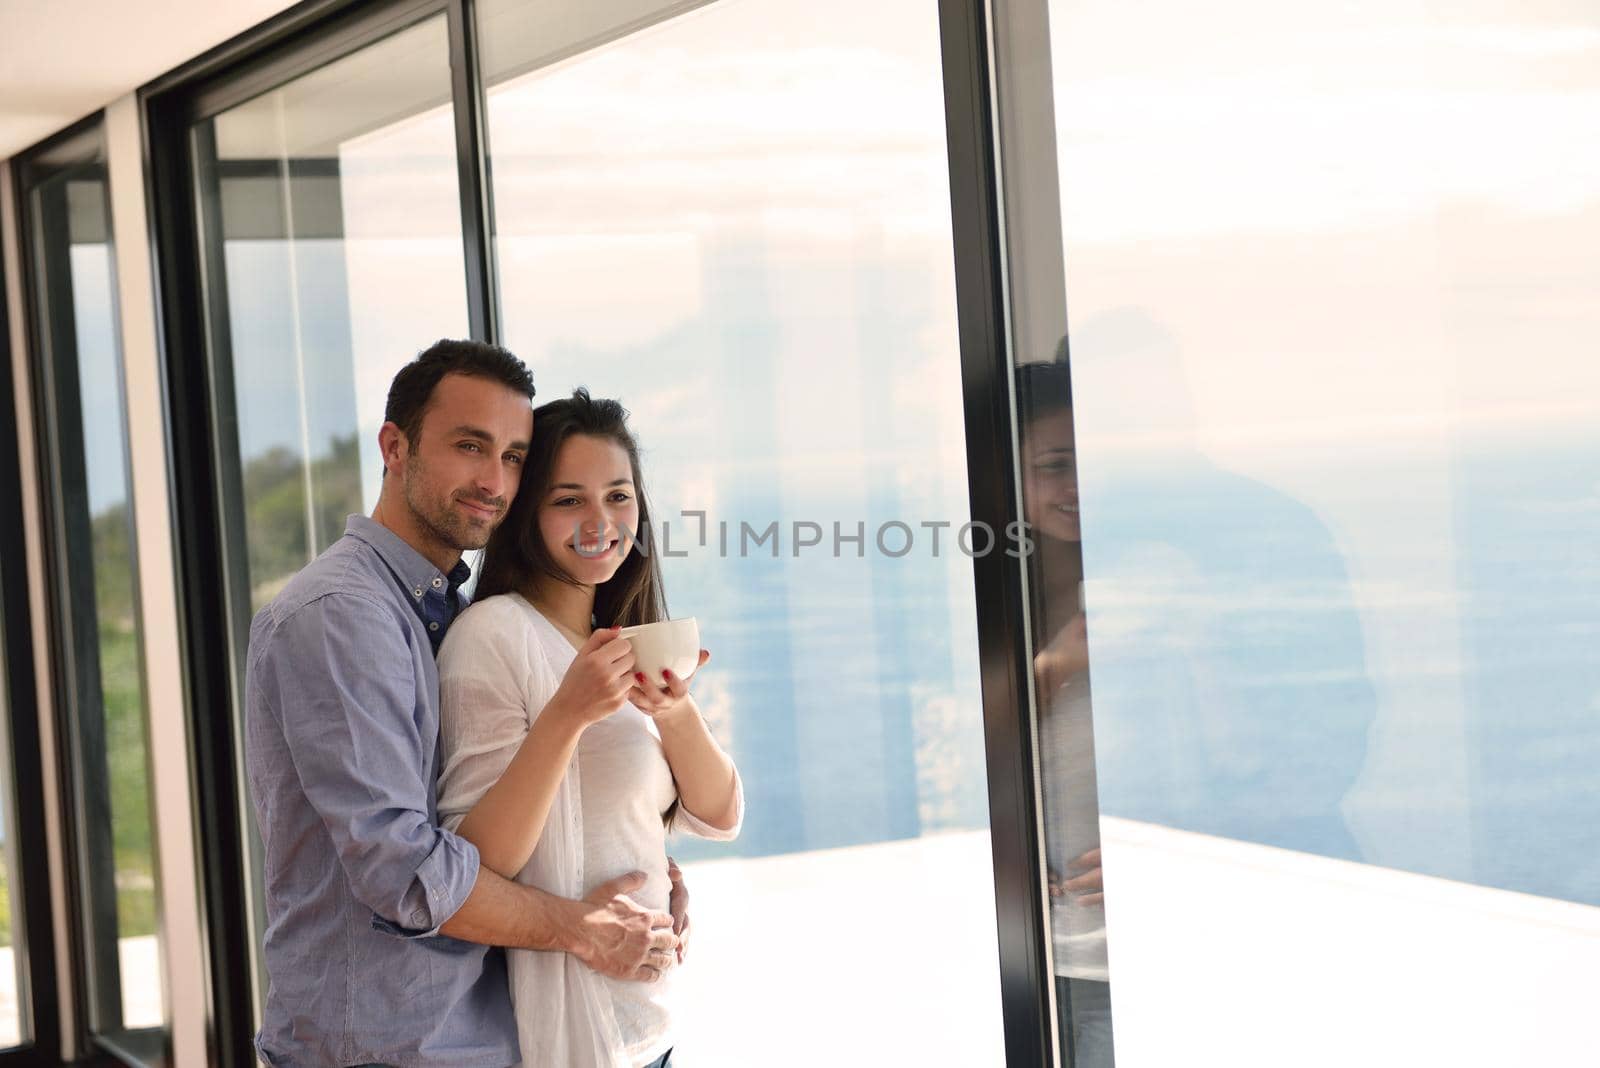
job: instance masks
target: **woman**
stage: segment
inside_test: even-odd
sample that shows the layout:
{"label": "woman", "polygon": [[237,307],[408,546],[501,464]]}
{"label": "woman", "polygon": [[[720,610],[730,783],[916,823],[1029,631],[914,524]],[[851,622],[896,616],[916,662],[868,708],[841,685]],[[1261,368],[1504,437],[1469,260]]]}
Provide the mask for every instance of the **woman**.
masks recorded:
{"label": "woman", "polygon": [[[616,628],[666,619],[659,563],[634,543],[650,521],[636,447],[620,404],[579,391],[538,408],[519,493],[486,549],[476,601],[452,626],[439,658],[442,710],[441,820],[477,846],[485,867],[564,897],[580,899],[590,887],[636,870],[647,878],[632,898],[646,909],[666,911],[670,889],[665,838],[669,826],[723,841],[736,837],[744,801],[737,770],[709,733],[683,678],[645,679]],[[564,953],[508,950],[510,981],[524,1065],[572,1068],[665,1067],[673,1041],[669,1000],[671,953],[652,961],[642,981],[605,978]]]}
{"label": "woman", "polygon": [[1083,571],[1071,390],[1067,365],[1061,362],[1026,365],[1020,369],[1018,387],[1022,426],[1024,512],[1037,542],[1031,585],[1036,632],[1045,642],[1035,657],[1035,675],[1040,704],[1039,740],[1058,1014],[1063,1048],[1070,1044],[1077,1068],[1112,1068],[1111,1007],[1099,831],[1098,795],[1089,684],[1087,634],[1082,595]]}

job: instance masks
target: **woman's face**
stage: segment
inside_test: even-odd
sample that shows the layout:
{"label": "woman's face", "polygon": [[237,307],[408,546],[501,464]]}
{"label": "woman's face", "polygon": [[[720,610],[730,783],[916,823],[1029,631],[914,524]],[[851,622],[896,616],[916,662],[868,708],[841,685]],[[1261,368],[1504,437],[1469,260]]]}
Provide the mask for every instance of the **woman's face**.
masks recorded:
{"label": "woman's face", "polygon": [[557,454],[550,483],[538,505],[538,522],[547,553],[574,579],[586,585],[597,585],[611,579],[632,548],[638,531],[639,507],[627,450],[610,438],[578,434],[569,437]]}
{"label": "woman's face", "polygon": [[1028,522],[1040,533],[1059,541],[1076,542],[1081,540],[1072,417],[1071,410],[1061,409],[1035,419],[1028,427],[1023,439],[1024,481],[1024,509]]}

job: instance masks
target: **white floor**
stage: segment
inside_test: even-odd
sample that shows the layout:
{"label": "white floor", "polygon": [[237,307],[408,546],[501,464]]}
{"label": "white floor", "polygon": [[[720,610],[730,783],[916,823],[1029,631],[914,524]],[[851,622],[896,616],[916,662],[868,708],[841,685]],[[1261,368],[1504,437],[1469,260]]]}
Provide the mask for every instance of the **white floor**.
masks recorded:
{"label": "white floor", "polygon": [[[1118,1068],[1375,1066],[1477,1068],[1595,1068],[1600,1062],[1591,1016],[1600,984],[1600,909],[1111,819],[1103,823]],[[988,835],[976,833],[763,860],[704,863],[690,867],[697,940],[680,986],[685,1067],[918,1064],[967,1067],[1002,1064]]]}
{"label": "white floor", "polygon": [[[1600,970],[1600,910],[1107,818],[1104,830],[1118,1068],[1228,1065],[1246,1068],[1449,1065],[1453,1068],[1578,1068],[1600,1064],[1589,1021]],[[676,976],[684,1068],[825,1065],[997,1066],[1003,1064],[988,837],[982,833],[961,834],[763,859],[706,862],[688,866],[696,926],[689,964]],[[130,1025],[159,1024],[161,988],[154,937],[123,940],[123,991]],[[11,949],[0,949],[0,1048],[17,1040],[16,976]]]}
{"label": "white floor", "polygon": [[15,965],[15,956],[12,947],[0,947],[0,1049],[18,1045],[20,1038],[19,1007],[17,1003],[18,981]]}
{"label": "white floor", "polygon": [[[163,1023],[161,974],[156,935],[121,939],[119,945],[122,972],[121,985],[126,1026],[131,1029],[158,1026]],[[17,962],[13,947],[0,947],[0,1049],[16,1045],[20,1039]]]}
{"label": "white floor", "polygon": [[879,1068],[920,1065],[971,1068],[1004,1064],[991,867],[987,833],[961,833],[890,843],[751,860],[703,862],[685,867],[694,925],[689,959],[674,981],[681,1026],[674,1062],[687,1068],[869,1065]]}
{"label": "white floor", "polygon": [[1246,1066],[1449,1066],[1455,1068],[1589,1068],[1600,1064],[1592,1019],[1600,982],[1600,909],[1107,818],[1103,823],[1115,1032],[1118,1068],[1167,1068],[1182,1064]]}

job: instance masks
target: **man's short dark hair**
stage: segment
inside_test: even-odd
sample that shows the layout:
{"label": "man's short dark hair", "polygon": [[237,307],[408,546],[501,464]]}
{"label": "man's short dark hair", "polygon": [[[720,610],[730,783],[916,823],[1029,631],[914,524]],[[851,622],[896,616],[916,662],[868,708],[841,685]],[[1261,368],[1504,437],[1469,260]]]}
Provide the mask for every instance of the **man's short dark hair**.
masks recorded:
{"label": "man's short dark hair", "polygon": [[385,420],[399,425],[414,450],[417,446],[424,415],[438,382],[449,373],[488,379],[502,384],[531,398],[536,394],[531,373],[519,358],[503,348],[472,340],[441,339],[425,350],[398,372],[392,382],[386,405]]}

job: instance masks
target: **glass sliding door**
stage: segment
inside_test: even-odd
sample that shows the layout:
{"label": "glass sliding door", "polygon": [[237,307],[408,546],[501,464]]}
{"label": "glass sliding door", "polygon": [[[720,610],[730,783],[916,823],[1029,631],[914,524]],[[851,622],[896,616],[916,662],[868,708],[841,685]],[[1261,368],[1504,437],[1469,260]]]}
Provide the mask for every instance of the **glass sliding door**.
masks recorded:
{"label": "glass sliding door", "polygon": [[1079,978],[1095,963],[1113,981],[1117,1054],[1128,1064],[1580,1064],[1591,1057],[1589,994],[1600,956],[1600,360],[1600,108],[1600,38],[1593,12],[1559,4],[1147,5],[1054,1],[1003,4],[1003,16],[1049,29],[1051,72],[1031,134],[1056,140],[1050,203],[1008,204],[1036,228],[1059,211],[1066,297],[1065,337],[1039,337],[1018,355],[1025,491],[1062,546],[1038,663],[1060,705],[1040,705],[1039,737],[1064,736],[1069,757],[1045,772],[1046,835],[1060,834],[1063,860],[1099,845],[1092,893],[1104,919],[1097,963],[1070,927],[1086,910],[1055,909],[1058,975]]}
{"label": "glass sliding door", "polygon": [[[987,550],[969,520],[938,19],[929,5],[733,0],[703,5],[629,2],[546,5],[480,0],[477,6],[504,341],[534,368],[543,400],[583,387],[624,402],[643,445],[671,610],[696,617],[713,658],[697,681],[698,698],[743,771],[749,809],[741,838],[730,845],[676,842],[695,900],[695,951],[677,982],[682,1057],[709,1065],[782,1064],[997,1064],[1004,1063],[971,552]],[[892,923],[871,902],[895,901]]]}
{"label": "glass sliding door", "polygon": [[467,313],[445,18],[437,16],[208,119],[194,129],[195,154],[205,195],[208,250],[217,258],[210,279],[215,353],[228,356],[242,488],[252,610],[268,601],[283,581],[343,534],[345,515],[370,508],[382,468],[375,441],[392,372],[437,337],[465,334]]}
{"label": "glass sliding door", "polygon": [[98,1039],[142,1060],[160,1053],[164,1018],[156,866],[154,854],[138,595],[106,169],[100,129],[96,126],[25,161],[22,175],[37,371],[48,472],[50,577],[55,595],[57,698],[65,718],[71,769],[75,880],[82,930],[89,1029]]}
{"label": "glass sliding door", "polygon": [[[371,512],[383,467],[376,446],[390,380],[399,367],[438,338],[466,336],[468,319],[446,15],[423,18],[204,119],[189,130],[199,202],[209,349],[222,477],[227,596],[240,668],[250,618],[293,574],[342,535],[348,514]],[[264,918],[257,837],[252,827],[248,882],[253,914],[252,946],[259,946]]]}
{"label": "glass sliding door", "polygon": [[[0,299],[0,411],[7,414],[6,425],[0,428],[0,836],[0,1049],[0,1065],[38,1058],[53,1060],[58,1057],[58,1028],[55,1019],[55,971],[50,939],[49,867],[45,856],[39,739],[22,500],[20,441],[10,414],[15,411],[9,314],[4,297]],[[0,294],[6,293],[4,271],[0,269]]]}

